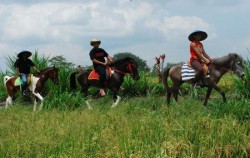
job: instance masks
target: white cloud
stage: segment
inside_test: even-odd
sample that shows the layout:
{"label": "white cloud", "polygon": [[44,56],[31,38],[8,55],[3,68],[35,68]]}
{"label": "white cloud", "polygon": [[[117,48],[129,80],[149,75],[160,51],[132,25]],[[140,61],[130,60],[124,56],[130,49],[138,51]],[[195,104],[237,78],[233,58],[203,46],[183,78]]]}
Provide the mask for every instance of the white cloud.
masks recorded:
{"label": "white cloud", "polygon": [[186,34],[198,29],[199,30],[209,30],[210,26],[206,22],[201,19],[197,17],[188,17],[174,16],[170,16],[168,17],[164,17],[163,20],[156,19],[148,20],[146,24],[146,26],[150,27],[160,31],[169,37],[173,37],[180,34]]}
{"label": "white cloud", "polygon": [[[89,40],[93,38],[98,38],[103,41],[101,46],[113,54],[124,51],[134,53],[144,59],[153,59],[158,52],[173,52],[170,54],[166,54],[171,61],[181,61],[185,60],[189,57],[187,36],[193,31],[197,29],[207,31],[209,37],[205,42],[206,50],[210,50],[216,55],[222,51],[230,49],[232,43],[237,40],[237,44],[233,49],[239,52],[238,45],[240,42],[242,47],[249,47],[249,43],[241,39],[249,39],[250,30],[246,26],[248,23],[246,18],[250,4],[247,0],[228,1],[224,0],[218,2],[214,0],[210,1],[206,0],[201,5],[197,4],[197,0],[193,0],[189,2],[184,2],[180,0],[161,0],[157,1],[147,0],[143,1],[135,0],[74,0],[76,1],[56,0],[51,1],[47,0],[41,1],[30,0],[26,1],[6,0],[0,4],[0,62],[4,64],[2,56],[6,56],[6,52],[14,54],[24,49],[33,51],[38,49],[39,53],[52,55],[64,55],[69,61],[84,65],[91,64],[88,55],[90,49]],[[233,31],[234,37],[225,39]],[[73,51],[77,57],[72,56]],[[244,19],[244,25],[240,25]],[[221,5],[225,3],[225,6]],[[182,55],[177,53],[183,53]]]}

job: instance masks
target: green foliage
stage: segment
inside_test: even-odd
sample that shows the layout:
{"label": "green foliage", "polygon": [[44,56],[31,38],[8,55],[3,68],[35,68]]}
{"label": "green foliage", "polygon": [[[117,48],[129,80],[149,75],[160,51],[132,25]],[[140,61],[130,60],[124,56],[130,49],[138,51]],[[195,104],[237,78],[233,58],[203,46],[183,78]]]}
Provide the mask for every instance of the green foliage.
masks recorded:
{"label": "green foliage", "polygon": [[158,78],[156,77],[151,76],[151,74],[146,72],[141,72],[140,75],[140,80],[136,81],[131,78],[132,77],[127,76],[124,81],[122,86],[125,88],[122,93],[124,96],[125,94],[128,96],[139,96],[156,95],[161,95],[165,94],[163,85],[158,83]]}
{"label": "green foliage", "polygon": [[245,75],[244,80],[241,79],[237,77],[234,77],[235,86],[236,94],[239,94],[241,98],[242,97],[249,98],[250,96],[250,61],[248,58],[245,63],[245,67],[244,69]]}
{"label": "green foliage", "polygon": [[118,53],[113,56],[114,61],[115,60],[118,60],[126,57],[130,57],[132,58],[138,63],[139,67],[139,71],[148,71],[149,69],[148,64],[147,66],[146,61],[143,60],[139,57],[131,53],[127,52],[123,53]]}
{"label": "green foliage", "polygon": [[54,65],[59,68],[62,69],[67,69],[71,68],[71,70],[74,66],[74,64],[70,62],[69,62],[61,55],[59,56],[55,56],[50,59],[49,60],[50,65]]}

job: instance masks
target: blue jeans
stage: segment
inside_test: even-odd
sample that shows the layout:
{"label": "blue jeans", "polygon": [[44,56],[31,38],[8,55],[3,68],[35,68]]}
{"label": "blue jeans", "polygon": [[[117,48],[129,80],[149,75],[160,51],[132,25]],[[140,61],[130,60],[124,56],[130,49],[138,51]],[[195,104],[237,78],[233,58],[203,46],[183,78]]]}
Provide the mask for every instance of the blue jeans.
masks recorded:
{"label": "blue jeans", "polygon": [[24,88],[27,84],[27,74],[21,73],[22,85]]}

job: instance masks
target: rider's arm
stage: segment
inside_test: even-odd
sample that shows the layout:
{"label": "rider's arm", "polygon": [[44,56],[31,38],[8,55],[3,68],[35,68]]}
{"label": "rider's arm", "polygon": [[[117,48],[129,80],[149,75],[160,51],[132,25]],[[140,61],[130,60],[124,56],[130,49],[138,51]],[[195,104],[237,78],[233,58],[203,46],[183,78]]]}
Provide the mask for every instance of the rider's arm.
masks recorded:
{"label": "rider's arm", "polygon": [[40,70],[39,70],[34,66],[31,67],[38,72],[39,74],[40,72]]}
{"label": "rider's arm", "polygon": [[203,55],[209,60],[211,60],[210,56],[206,53],[204,49],[203,50]]}
{"label": "rider's arm", "polygon": [[113,61],[112,57],[109,55],[107,57],[110,62],[112,63]]}
{"label": "rider's arm", "polygon": [[107,64],[105,62],[101,62],[95,59],[93,59],[92,62],[96,64],[100,64],[106,66]]}
{"label": "rider's arm", "polygon": [[210,61],[201,54],[199,53],[199,49],[195,43],[192,43],[191,46],[193,48],[195,55],[201,59],[202,59],[207,65]]}
{"label": "rider's arm", "polygon": [[15,67],[16,71],[18,75],[21,75],[20,71],[19,73],[19,68],[17,67]]}

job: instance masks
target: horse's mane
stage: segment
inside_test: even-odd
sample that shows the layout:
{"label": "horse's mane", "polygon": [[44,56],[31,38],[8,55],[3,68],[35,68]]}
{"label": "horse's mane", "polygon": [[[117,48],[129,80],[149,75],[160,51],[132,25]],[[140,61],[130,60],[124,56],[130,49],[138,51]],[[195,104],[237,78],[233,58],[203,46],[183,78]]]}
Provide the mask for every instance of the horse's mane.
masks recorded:
{"label": "horse's mane", "polygon": [[58,67],[57,69],[54,65],[53,67],[48,67],[43,70],[40,71],[40,73],[35,73],[34,76],[38,76],[47,70],[52,68],[58,70]]}
{"label": "horse's mane", "polygon": [[235,53],[230,53],[227,55],[219,58],[215,58],[212,62],[212,64],[219,65],[223,65],[227,64],[232,61],[238,59],[242,61],[242,57]]}
{"label": "horse's mane", "polygon": [[136,64],[133,58],[129,57],[125,57],[125,58],[120,59],[113,62],[112,65],[113,65],[117,68],[123,68],[121,67],[125,65],[124,64],[128,62],[132,62],[132,63]]}

